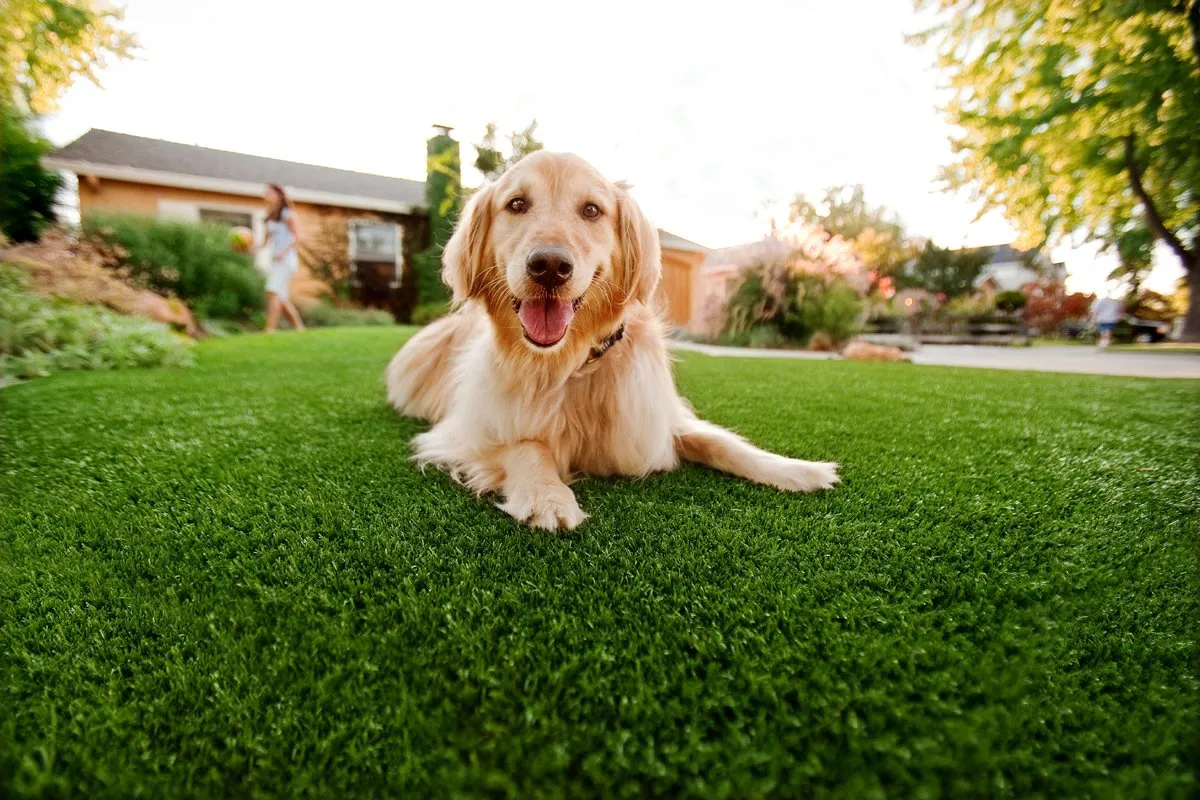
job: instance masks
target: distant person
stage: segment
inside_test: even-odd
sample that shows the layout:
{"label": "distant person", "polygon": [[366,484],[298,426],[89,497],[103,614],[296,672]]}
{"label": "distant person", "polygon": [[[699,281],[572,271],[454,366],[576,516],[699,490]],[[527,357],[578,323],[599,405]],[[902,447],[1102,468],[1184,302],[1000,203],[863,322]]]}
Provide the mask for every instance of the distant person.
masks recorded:
{"label": "distant person", "polygon": [[296,309],[289,299],[289,289],[291,280],[298,267],[298,246],[300,234],[296,215],[282,187],[277,184],[269,184],[264,196],[268,211],[265,237],[262,247],[268,247],[271,259],[267,275],[267,316],[265,329],[266,333],[273,333],[277,328],[281,311],[297,331],[304,331],[305,327]]}
{"label": "distant person", "polygon": [[1124,309],[1122,301],[1113,296],[1113,292],[1110,288],[1106,295],[1096,300],[1092,309],[1092,316],[1099,333],[1099,348],[1107,348],[1111,343],[1113,331],[1123,315]]}

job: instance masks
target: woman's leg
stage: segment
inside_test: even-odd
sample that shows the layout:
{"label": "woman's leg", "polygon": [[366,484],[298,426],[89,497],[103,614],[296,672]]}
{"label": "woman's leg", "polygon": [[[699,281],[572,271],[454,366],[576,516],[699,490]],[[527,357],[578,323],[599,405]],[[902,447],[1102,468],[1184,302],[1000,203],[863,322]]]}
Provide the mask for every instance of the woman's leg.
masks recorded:
{"label": "woman's leg", "polygon": [[267,292],[267,314],[265,332],[270,333],[274,333],[278,325],[281,307],[281,303],[278,295],[274,292]]}
{"label": "woman's leg", "polygon": [[282,311],[295,330],[302,333],[306,328],[295,306],[288,300],[282,300],[281,305]]}

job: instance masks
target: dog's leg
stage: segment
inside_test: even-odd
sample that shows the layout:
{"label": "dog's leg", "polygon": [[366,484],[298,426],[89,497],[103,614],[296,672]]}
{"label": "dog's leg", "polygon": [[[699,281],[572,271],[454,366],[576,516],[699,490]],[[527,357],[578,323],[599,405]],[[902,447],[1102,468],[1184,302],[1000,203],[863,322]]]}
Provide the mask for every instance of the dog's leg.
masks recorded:
{"label": "dog's leg", "polygon": [[734,433],[702,420],[690,418],[684,420],[675,434],[676,450],[680,458],[786,491],[815,491],[831,487],[839,481],[836,464],[829,462],[811,462],[789,458],[761,450]]}
{"label": "dog's leg", "polygon": [[505,501],[498,506],[518,521],[547,530],[574,529],[588,517],[580,508],[571,489],[564,483],[557,470],[552,454],[547,446],[539,442],[525,441],[499,449],[491,457],[503,468],[504,476],[501,491]]}

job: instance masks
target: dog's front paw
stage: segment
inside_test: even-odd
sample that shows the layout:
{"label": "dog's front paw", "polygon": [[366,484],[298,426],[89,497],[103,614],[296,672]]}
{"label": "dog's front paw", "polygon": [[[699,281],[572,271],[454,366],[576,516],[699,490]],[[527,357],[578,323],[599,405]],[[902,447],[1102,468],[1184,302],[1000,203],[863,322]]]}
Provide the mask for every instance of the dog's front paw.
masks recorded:
{"label": "dog's front paw", "polygon": [[560,484],[556,486],[536,486],[516,491],[508,495],[499,507],[519,522],[535,527],[553,531],[561,529],[573,530],[588,517],[580,508],[571,489],[565,485]]}
{"label": "dog's front paw", "polygon": [[794,492],[811,492],[831,488],[840,481],[837,471],[837,464],[833,462],[811,462],[785,458],[772,475],[769,483],[779,489]]}

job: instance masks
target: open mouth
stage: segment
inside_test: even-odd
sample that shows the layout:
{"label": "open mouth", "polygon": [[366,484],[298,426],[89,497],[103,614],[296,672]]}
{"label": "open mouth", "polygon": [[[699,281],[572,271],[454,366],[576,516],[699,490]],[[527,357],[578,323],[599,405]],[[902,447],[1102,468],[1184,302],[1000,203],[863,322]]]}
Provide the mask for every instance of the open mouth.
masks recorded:
{"label": "open mouth", "polygon": [[556,345],[563,339],[576,312],[582,303],[582,296],[573,300],[547,296],[524,299],[514,299],[513,306],[520,320],[525,337],[528,341],[536,346],[546,348]]}

